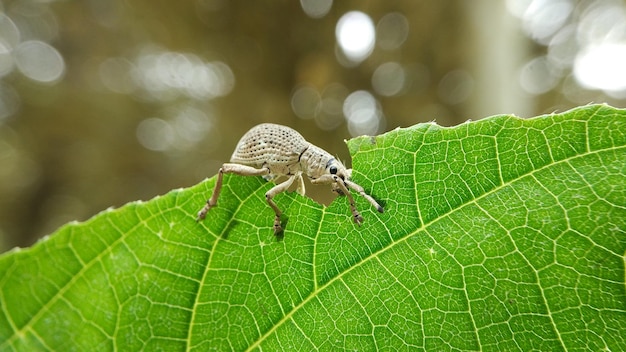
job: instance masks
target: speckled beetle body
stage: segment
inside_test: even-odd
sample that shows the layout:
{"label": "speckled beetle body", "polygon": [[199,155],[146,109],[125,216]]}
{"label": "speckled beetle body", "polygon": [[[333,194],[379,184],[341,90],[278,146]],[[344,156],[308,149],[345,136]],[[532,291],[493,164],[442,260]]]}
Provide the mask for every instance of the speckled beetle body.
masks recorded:
{"label": "speckled beetle body", "polygon": [[280,219],[282,213],[272,199],[275,195],[288,189],[294,181],[298,180],[298,192],[304,195],[305,189],[302,174],[306,175],[313,184],[331,184],[333,191],[348,196],[354,221],[360,225],[363,220],[348,189],[353,189],[370,202],[379,212],[383,212],[383,208],[370,196],[365,193],[363,188],[350,180],[351,176],[351,169],[346,169],[344,165],[324,150],[308,142],[296,131],[288,127],[276,124],[264,123],[254,127],[243,136],[238,143],[229,163],[224,164],[218,174],[218,178],[212,196],[198,214],[197,220],[204,219],[208,211],[217,204],[224,173],[232,173],[245,176],[262,176],[268,180],[280,176],[288,176],[287,180],[278,184],[266,193],[266,200],[275,213],[274,230],[275,234],[279,234],[282,230]]}

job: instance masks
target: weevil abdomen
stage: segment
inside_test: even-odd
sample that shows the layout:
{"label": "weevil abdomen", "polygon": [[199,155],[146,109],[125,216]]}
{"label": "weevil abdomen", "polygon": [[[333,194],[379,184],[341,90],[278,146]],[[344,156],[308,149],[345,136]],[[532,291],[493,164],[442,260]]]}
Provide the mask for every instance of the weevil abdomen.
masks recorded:
{"label": "weevil abdomen", "polygon": [[300,170],[299,160],[301,155],[310,145],[298,132],[290,128],[284,126],[268,123],[264,123],[253,128],[244,135],[238,143],[236,148],[231,157],[230,161],[234,163],[251,166],[258,168],[266,167],[271,170],[271,174],[288,175]]}

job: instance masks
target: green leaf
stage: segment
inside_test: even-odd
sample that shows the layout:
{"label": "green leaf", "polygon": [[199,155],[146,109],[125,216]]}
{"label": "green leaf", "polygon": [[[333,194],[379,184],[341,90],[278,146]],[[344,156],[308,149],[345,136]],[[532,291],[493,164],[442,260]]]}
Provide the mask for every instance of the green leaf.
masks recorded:
{"label": "green leaf", "polygon": [[360,228],[352,222],[346,198],[339,198],[326,208],[294,192],[278,195],[275,199],[288,218],[283,240],[277,241],[272,232],[273,214],[263,195],[272,185],[256,177],[226,176],[219,206],[210,211],[205,222],[195,223],[195,215],[213,189],[215,178],[188,189],[174,191],[145,203],[137,202],[102,213],[85,222],[69,224],[27,250],[15,250],[0,257],[0,350],[32,351],[37,350],[248,350],[413,350],[626,350],[626,293],[625,278],[626,224],[626,111],[597,105],[526,120],[510,116],[497,116],[451,128],[428,123],[374,137],[361,137],[348,142],[355,169],[352,177],[386,207],[381,215],[360,197],[354,197],[366,221]]}

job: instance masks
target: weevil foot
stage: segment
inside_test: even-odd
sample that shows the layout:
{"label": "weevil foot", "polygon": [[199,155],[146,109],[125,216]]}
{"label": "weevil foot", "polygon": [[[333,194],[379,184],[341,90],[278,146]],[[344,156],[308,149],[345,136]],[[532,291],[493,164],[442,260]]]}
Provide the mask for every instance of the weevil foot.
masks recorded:
{"label": "weevil foot", "polygon": [[274,225],[273,225],[275,237],[276,236],[278,237],[282,232],[283,234],[283,229],[281,225],[280,215],[279,217],[278,214],[275,218]]}
{"label": "weevil foot", "polygon": [[206,215],[210,209],[216,205],[217,204],[211,204],[209,199],[205,205],[197,214],[196,222],[198,222],[205,219]]}
{"label": "weevil foot", "polygon": [[358,225],[359,225],[360,227],[364,220],[360,213],[356,212],[353,215],[354,222]]}

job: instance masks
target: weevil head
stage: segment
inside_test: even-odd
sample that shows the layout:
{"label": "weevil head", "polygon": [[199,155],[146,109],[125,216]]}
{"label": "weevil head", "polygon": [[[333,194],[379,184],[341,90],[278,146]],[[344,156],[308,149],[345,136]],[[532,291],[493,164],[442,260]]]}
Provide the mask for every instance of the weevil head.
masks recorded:
{"label": "weevil head", "polygon": [[[336,175],[342,180],[350,180],[352,171],[352,169],[348,169],[338,160],[333,158],[329,160],[327,165],[326,172],[332,175]],[[331,185],[333,192],[337,193],[340,195],[344,195],[344,193],[336,182]]]}
{"label": "weevil head", "polygon": [[326,173],[333,175],[336,175],[343,180],[350,179],[351,175],[351,169],[347,169],[341,162],[336,159],[333,158],[328,161],[326,168]]}
{"label": "weevil head", "polygon": [[340,179],[344,181],[350,179],[352,170],[345,167],[342,162],[335,158],[330,154],[322,149],[313,145],[311,145],[300,155],[300,167],[307,175],[312,180],[316,180],[316,183],[321,184],[331,184],[332,190],[342,195],[343,193],[337,183]]}

